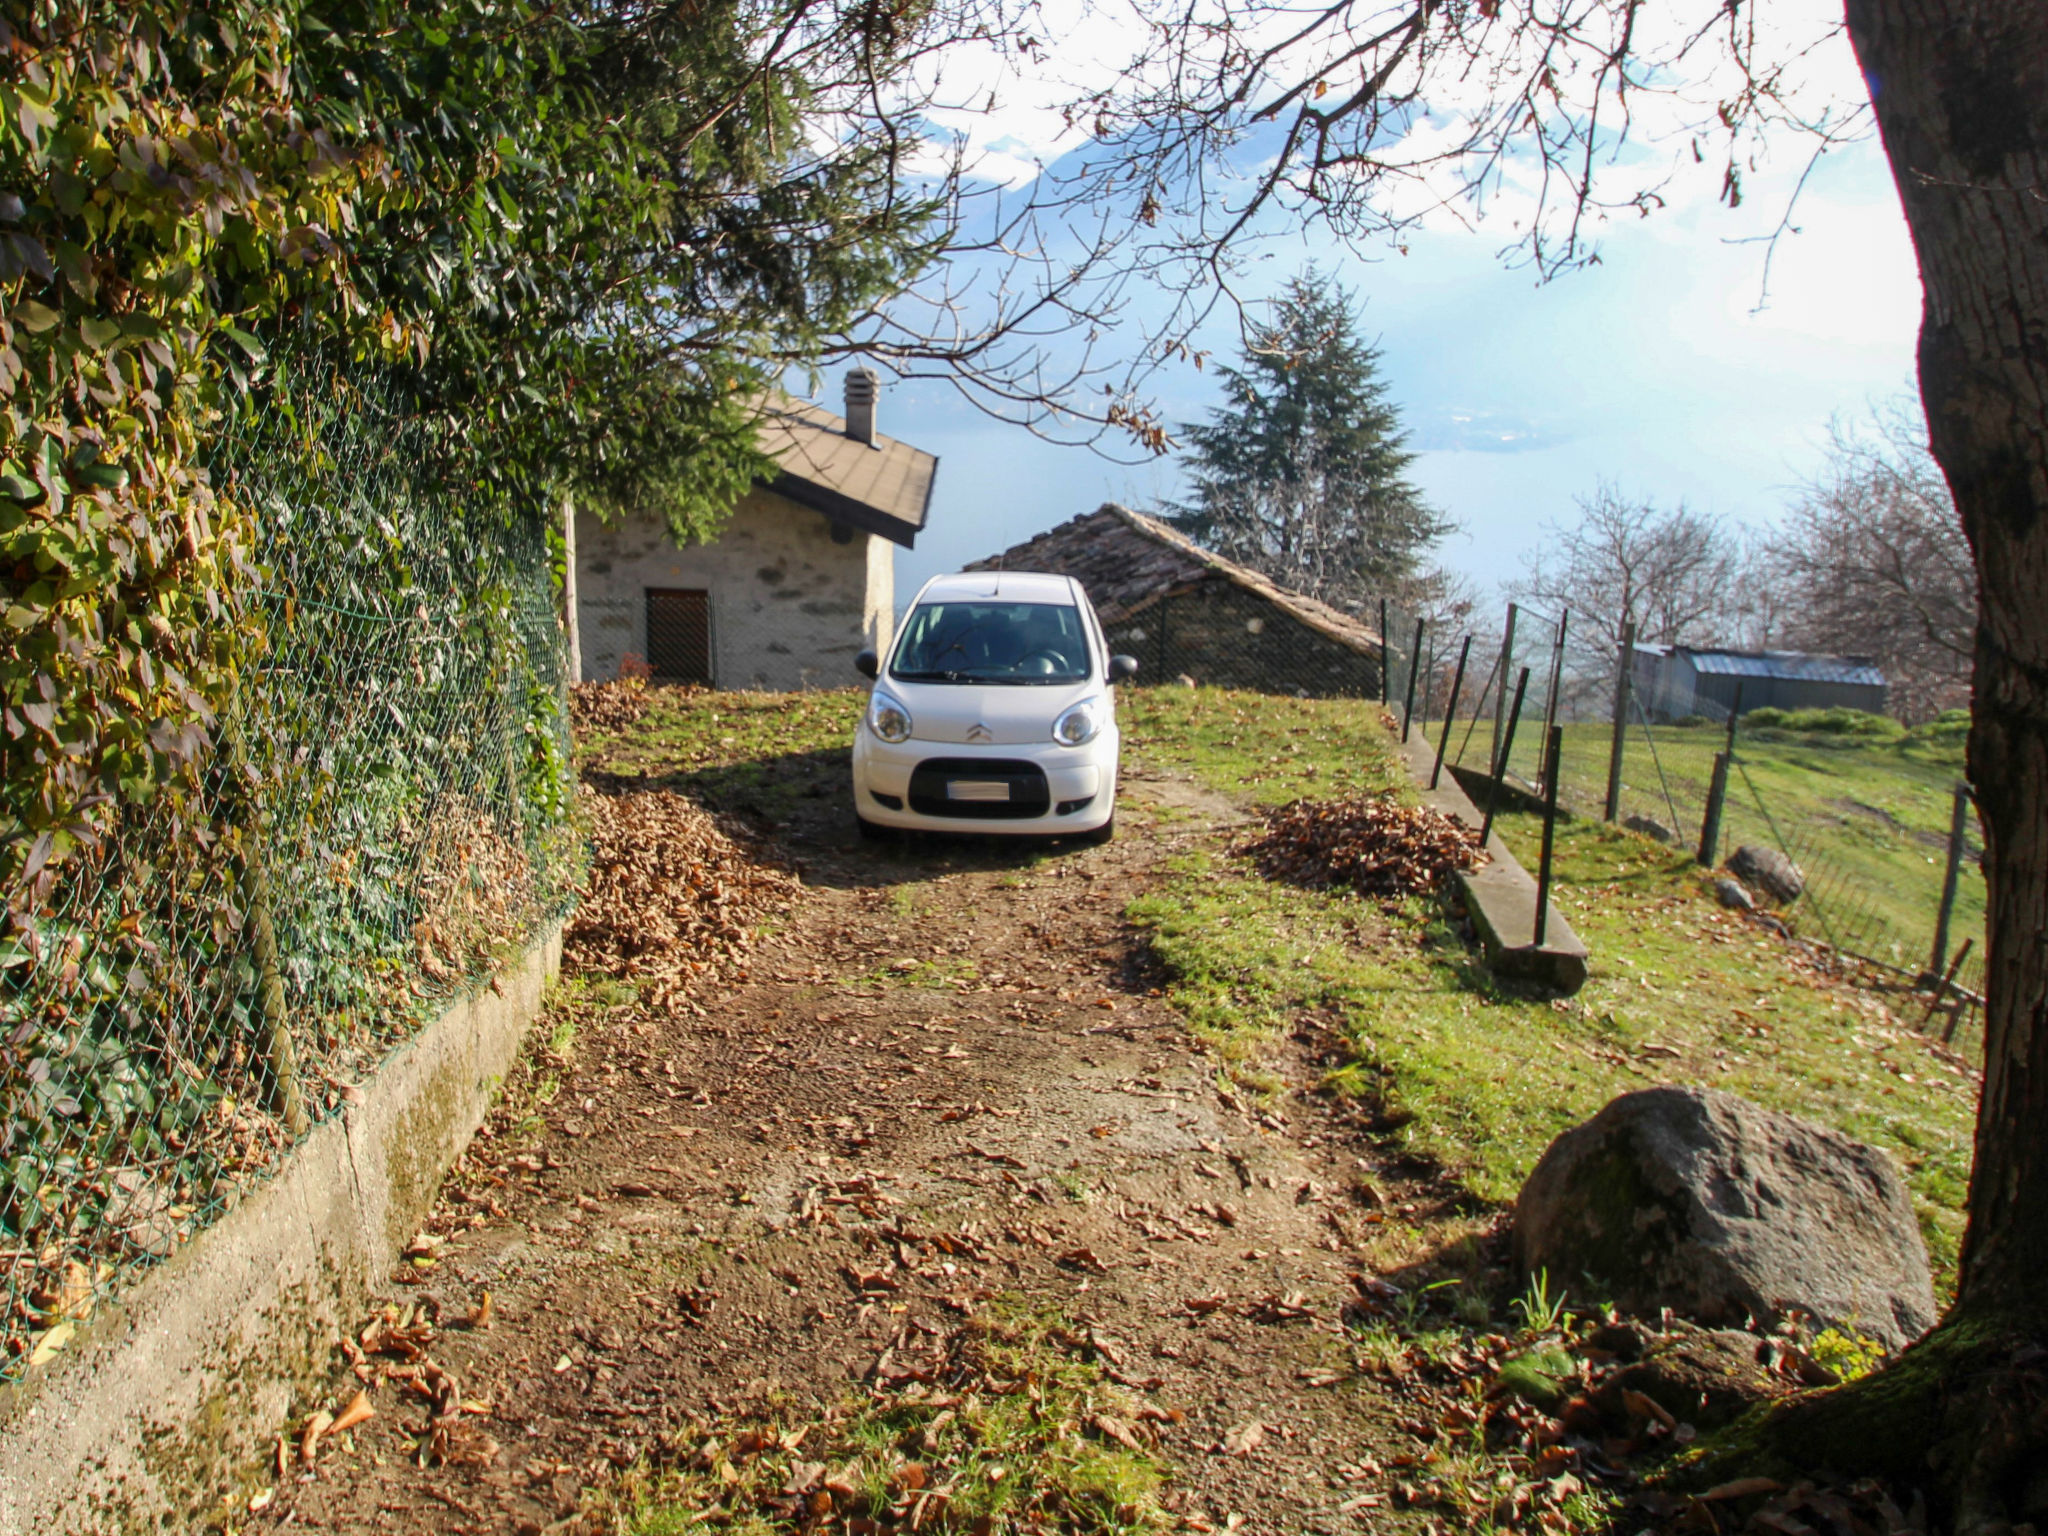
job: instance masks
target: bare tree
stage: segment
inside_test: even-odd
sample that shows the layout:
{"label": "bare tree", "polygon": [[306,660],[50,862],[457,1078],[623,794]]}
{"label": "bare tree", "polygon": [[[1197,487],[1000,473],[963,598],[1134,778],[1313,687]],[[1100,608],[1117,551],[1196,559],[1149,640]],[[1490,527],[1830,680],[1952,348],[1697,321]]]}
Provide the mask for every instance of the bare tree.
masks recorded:
{"label": "bare tree", "polygon": [[1554,614],[1570,610],[1569,660],[1577,682],[1590,687],[1611,680],[1625,625],[1634,623],[1639,643],[1672,644],[1719,637],[1734,625],[1729,598],[1741,557],[1740,545],[1717,520],[1691,512],[1682,504],[1667,510],[1603,481],[1593,494],[1580,499],[1578,521],[1545,523],[1535,561],[1527,574],[1507,586],[1509,597]]}
{"label": "bare tree", "polygon": [[1969,702],[1978,591],[1971,555],[1946,482],[1929,449],[1923,416],[1914,403],[1899,401],[1862,427],[1834,424],[1826,467],[1803,492],[1771,550],[1778,564],[1775,584],[1786,594],[1788,611],[1783,633],[1796,646],[1872,656],[1888,673],[1892,709],[1911,723]]}

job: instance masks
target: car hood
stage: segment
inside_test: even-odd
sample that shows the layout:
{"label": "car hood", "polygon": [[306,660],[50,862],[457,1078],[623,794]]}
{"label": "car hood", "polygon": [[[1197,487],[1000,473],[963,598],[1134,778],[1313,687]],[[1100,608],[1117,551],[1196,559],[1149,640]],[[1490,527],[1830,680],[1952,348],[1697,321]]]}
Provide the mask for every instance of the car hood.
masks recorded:
{"label": "car hood", "polygon": [[913,720],[912,740],[934,743],[1015,746],[1050,743],[1054,720],[1074,702],[1108,693],[1098,679],[1074,684],[1029,685],[949,684],[900,681],[889,677],[877,685],[906,706]]}

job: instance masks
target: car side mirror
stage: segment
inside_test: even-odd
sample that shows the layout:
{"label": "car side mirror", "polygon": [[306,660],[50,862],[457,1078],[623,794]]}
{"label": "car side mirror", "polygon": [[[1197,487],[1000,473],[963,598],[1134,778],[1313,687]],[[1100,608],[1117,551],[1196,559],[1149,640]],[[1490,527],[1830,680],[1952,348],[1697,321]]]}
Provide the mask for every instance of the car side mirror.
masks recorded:
{"label": "car side mirror", "polygon": [[869,649],[862,649],[853,660],[856,671],[871,679],[878,677],[879,661],[876,651]]}
{"label": "car side mirror", "polygon": [[1137,658],[1126,654],[1111,656],[1108,669],[1108,679],[1112,684],[1135,676],[1139,670],[1139,662]]}

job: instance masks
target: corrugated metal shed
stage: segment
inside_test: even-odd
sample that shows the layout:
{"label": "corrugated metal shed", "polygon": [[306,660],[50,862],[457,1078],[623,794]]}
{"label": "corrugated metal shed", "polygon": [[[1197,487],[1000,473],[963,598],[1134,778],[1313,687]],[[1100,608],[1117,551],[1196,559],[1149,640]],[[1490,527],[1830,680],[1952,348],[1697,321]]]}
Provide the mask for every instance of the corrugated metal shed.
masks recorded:
{"label": "corrugated metal shed", "polygon": [[1696,671],[1703,675],[1750,677],[1797,681],[1835,683],[1882,687],[1888,682],[1882,670],[1869,658],[1780,651],[1713,650],[1676,647],[1687,655]]}

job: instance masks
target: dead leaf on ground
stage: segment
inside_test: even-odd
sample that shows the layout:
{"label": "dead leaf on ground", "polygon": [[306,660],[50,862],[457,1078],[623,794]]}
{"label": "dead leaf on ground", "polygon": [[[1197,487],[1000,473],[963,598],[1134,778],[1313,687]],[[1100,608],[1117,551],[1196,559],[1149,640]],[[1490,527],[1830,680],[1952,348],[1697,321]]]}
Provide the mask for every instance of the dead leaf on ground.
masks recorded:
{"label": "dead leaf on ground", "polygon": [[1250,1455],[1264,1444],[1268,1427],[1255,1419],[1227,1429],[1219,1447],[1223,1454],[1241,1457]]}

